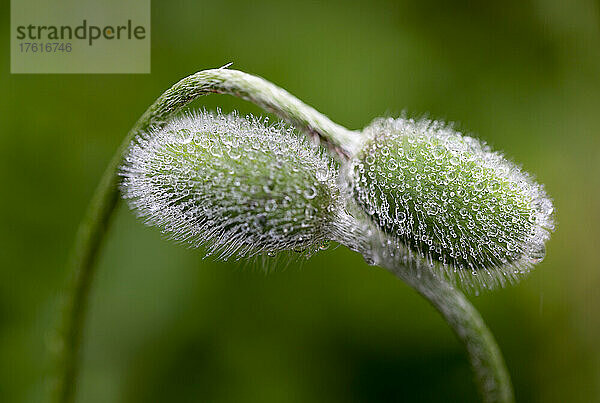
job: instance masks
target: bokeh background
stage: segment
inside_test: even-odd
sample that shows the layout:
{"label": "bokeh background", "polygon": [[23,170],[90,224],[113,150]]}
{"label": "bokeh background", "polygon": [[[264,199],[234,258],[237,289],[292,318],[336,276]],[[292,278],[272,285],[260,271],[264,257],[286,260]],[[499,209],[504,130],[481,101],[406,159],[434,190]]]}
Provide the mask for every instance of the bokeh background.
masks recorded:
{"label": "bokeh background", "polygon": [[[408,1],[171,1],[152,1],[152,75],[9,75],[9,1],[0,4],[0,184],[0,402],[43,401],[52,328],[57,322],[58,298],[67,278],[65,263],[79,222],[101,173],[126,132],[150,103],[174,82],[193,72],[234,62],[234,67],[270,79],[349,128],[363,128],[374,116],[409,113],[454,121],[506,153],[546,185],[556,204],[558,229],[547,246],[547,257],[534,273],[518,285],[471,298],[495,334],[507,362],[519,402],[600,402],[600,226],[600,3],[588,0]],[[78,400],[82,402],[297,402],[376,401],[463,402],[478,401],[464,351],[446,324],[428,303],[386,271],[366,265],[361,257],[340,246],[267,275],[259,267],[202,260],[201,253],[164,241],[157,230],[144,227],[126,207],[120,206],[104,246],[90,308]],[[196,105],[259,114],[258,108],[225,95],[202,98]]]}

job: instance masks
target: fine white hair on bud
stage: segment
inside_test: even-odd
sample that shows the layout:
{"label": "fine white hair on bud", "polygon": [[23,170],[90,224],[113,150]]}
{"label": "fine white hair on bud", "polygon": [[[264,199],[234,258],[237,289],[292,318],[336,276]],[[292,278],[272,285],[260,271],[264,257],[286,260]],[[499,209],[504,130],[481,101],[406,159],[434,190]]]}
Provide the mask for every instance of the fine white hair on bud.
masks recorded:
{"label": "fine white hair on bud", "polygon": [[120,172],[123,178],[122,191],[130,206],[149,224],[160,228],[173,239],[184,242],[194,247],[205,246],[208,254],[224,259],[231,257],[242,258],[264,253],[269,255],[286,250],[307,251],[316,250],[329,240],[339,238],[353,221],[344,212],[337,180],[337,168],[327,154],[282,123],[268,124],[263,120],[251,117],[242,118],[235,114],[210,113],[205,111],[192,113],[174,119],[163,128],[140,135],[131,145]]}
{"label": "fine white hair on bud", "polygon": [[[382,118],[376,120],[363,131],[364,141],[344,169],[349,194],[386,240],[391,245],[386,252],[376,247],[374,253],[392,254],[395,258],[420,270],[430,268],[468,289],[491,288],[515,281],[545,257],[545,244],[554,228],[553,217],[553,204],[541,185],[537,184],[532,177],[483,142],[455,131],[451,126],[437,121]],[[381,256],[368,257],[381,265]]]}

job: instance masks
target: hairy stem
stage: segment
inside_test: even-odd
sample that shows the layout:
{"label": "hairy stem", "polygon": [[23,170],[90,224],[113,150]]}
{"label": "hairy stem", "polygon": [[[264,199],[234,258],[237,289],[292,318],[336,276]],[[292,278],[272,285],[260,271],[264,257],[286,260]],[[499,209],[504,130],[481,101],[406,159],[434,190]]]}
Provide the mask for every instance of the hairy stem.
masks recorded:
{"label": "hairy stem", "polygon": [[424,297],[438,310],[466,348],[471,366],[475,375],[478,388],[483,401],[487,403],[507,403],[514,402],[513,393],[509,375],[500,350],[492,334],[485,324],[479,313],[463,294],[449,283],[437,277],[428,270],[422,270],[416,275],[414,270],[400,264],[392,264],[388,269],[411,286]]}
{"label": "hairy stem", "polygon": [[323,115],[282,89],[258,77],[238,71],[221,68],[201,71],[183,79],[162,94],[145,112],[127,135],[107,167],[94,193],[86,214],[79,227],[68,269],[71,276],[69,288],[67,291],[57,349],[58,376],[53,387],[53,401],[58,402],[69,403],[74,401],[80,361],[81,345],[91,285],[94,277],[96,259],[113,212],[119,199],[119,180],[118,171],[128,147],[137,135],[151,127],[164,126],[170,118],[199,96],[213,93],[233,95],[252,102],[286,120],[298,129],[318,138],[342,159],[349,154],[349,147],[357,142],[358,134],[336,124]]}
{"label": "hairy stem", "polygon": [[138,132],[150,126],[163,124],[177,111],[199,96],[211,93],[226,94],[232,95],[251,102],[289,122],[298,129],[318,139],[339,156],[348,156],[359,141],[359,133],[345,128],[333,122],[322,114],[279,87],[259,77],[235,70],[221,69],[214,69],[199,72],[180,81],[161,96],[145,113],[136,126]]}

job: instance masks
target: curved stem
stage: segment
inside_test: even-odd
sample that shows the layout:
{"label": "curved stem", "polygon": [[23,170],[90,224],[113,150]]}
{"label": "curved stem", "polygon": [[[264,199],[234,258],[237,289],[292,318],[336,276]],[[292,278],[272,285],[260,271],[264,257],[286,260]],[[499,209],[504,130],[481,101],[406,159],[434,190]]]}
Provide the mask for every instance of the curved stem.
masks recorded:
{"label": "curved stem", "polygon": [[340,157],[349,156],[359,141],[359,133],[348,129],[335,123],[319,112],[304,103],[283,89],[259,77],[235,70],[221,69],[213,69],[199,72],[180,81],[162,95],[145,113],[136,126],[138,132],[150,126],[163,124],[167,120],[177,111],[199,96],[210,93],[229,94],[251,102],[289,122],[298,129],[316,137]]}
{"label": "curved stem", "polygon": [[221,68],[201,71],[183,79],[165,92],[148,108],[125,138],[107,167],[95,191],[85,216],[80,225],[77,235],[68,269],[71,275],[70,287],[67,291],[57,349],[58,367],[58,378],[55,382],[53,400],[57,402],[73,402],[75,398],[76,384],[79,368],[81,344],[91,285],[94,277],[96,259],[113,212],[119,199],[119,167],[130,144],[138,134],[153,126],[159,127],[165,124],[175,114],[199,96],[214,93],[233,95],[252,102],[288,121],[298,129],[317,137],[341,158],[349,154],[349,146],[356,143],[358,134],[336,124],[320,113],[305,104],[284,90],[258,77],[238,71]]}
{"label": "curved stem", "polygon": [[466,348],[471,366],[473,370],[482,400],[487,403],[507,403],[514,402],[513,392],[509,375],[500,350],[491,332],[485,324],[479,313],[461,292],[445,281],[437,277],[428,270],[423,270],[418,273],[403,265],[394,264],[389,270],[412,287],[425,298],[438,310]]}

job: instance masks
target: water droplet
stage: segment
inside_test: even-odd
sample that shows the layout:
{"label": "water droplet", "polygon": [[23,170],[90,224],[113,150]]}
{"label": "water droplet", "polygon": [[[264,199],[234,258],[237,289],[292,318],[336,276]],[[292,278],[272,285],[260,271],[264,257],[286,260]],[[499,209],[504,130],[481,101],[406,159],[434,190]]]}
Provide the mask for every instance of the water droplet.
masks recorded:
{"label": "water droplet", "polygon": [[268,200],[265,204],[265,210],[268,212],[274,211],[277,207],[277,202],[274,200]]}
{"label": "water droplet", "polygon": [[541,244],[543,245],[539,245],[532,249],[529,253],[529,257],[532,264],[537,264],[543,261],[545,257],[546,253],[545,245]]}
{"label": "water droplet", "polygon": [[324,168],[321,168],[316,171],[316,179],[320,182],[325,182],[329,177],[329,172],[328,170]]}
{"label": "water droplet", "polygon": [[317,190],[314,186],[310,186],[309,188],[304,191],[304,196],[309,200],[314,198],[317,194]]}
{"label": "water droplet", "polygon": [[403,223],[406,219],[407,216],[406,213],[402,212],[399,212],[397,216],[397,223]]}

